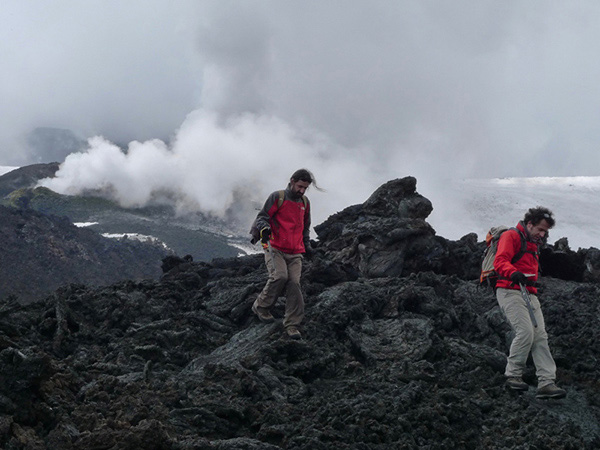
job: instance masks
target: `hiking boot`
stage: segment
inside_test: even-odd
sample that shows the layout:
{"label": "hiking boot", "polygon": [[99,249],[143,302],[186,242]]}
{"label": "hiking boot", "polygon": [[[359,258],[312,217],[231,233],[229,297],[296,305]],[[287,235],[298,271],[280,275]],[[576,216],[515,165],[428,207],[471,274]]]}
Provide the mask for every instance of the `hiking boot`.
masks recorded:
{"label": "hiking boot", "polygon": [[260,307],[254,304],[253,304],[252,308],[252,312],[256,315],[261,322],[266,323],[271,323],[275,321],[274,316],[270,313],[268,309]]}
{"label": "hiking boot", "polygon": [[521,377],[508,377],[506,381],[506,386],[514,390],[518,390],[523,391],[528,390],[529,386],[528,384],[523,381]]}
{"label": "hiking boot", "polygon": [[558,399],[566,397],[566,391],[558,387],[553,383],[552,383],[537,389],[536,398],[541,399]]}
{"label": "hiking boot", "polygon": [[301,339],[301,334],[298,329],[294,326],[291,326],[286,328],[287,335],[292,339],[299,340],[297,339]]}

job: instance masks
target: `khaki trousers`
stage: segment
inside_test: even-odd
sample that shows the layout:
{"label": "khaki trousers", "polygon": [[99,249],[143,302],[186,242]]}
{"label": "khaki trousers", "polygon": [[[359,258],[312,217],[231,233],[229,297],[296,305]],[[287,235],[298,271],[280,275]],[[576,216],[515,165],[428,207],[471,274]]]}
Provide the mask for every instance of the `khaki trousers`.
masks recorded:
{"label": "khaki trousers", "polygon": [[553,382],[556,377],[556,365],[549,348],[548,341],[544,320],[539,301],[536,295],[530,294],[531,301],[538,327],[533,326],[529,312],[520,290],[498,288],[496,293],[498,302],[503,312],[511,326],[515,334],[511,344],[505,373],[506,377],[519,377],[523,374],[530,351],[535,366],[538,380],[538,389]]}
{"label": "khaki trousers", "polygon": [[283,322],[284,327],[297,326],[301,323],[304,317],[304,303],[302,293],[300,287],[300,279],[302,267],[302,254],[287,254],[271,247],[270,249],[265,250],[265,260],[269,276],[266,285],[255,301],[255,305],[261,308],[269,309],[285,289],[286,302],[285,309],[285,314]]}

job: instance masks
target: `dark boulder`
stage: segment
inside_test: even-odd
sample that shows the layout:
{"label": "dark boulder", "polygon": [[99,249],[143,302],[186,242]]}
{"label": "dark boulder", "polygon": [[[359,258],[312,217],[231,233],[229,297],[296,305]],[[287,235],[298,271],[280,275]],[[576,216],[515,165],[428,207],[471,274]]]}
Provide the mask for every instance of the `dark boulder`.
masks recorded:
{"label": "dark boulder", "polygon": [[577,253],[583,253],[584,257],[583,264],[584,265],[583,278],[586,281],[590,282],[599,283],[600,281],[600,250],[593,247],[582,252]]}
{"label": "dark boulder", "polygon": [[350,207],[330,217],[322,224],[315,227],[320,243],[320,247],[329,259],[352,265],[362,276],[377,277],[406,275],[417,270],[439,270],[446,255],[446,250],[435,237],[435,232],[425,220],[433,208],[429,201],[416,192],[416,179],[411,177],[389,181],[376,191],[363,204]]}
{"label": "dark boulder", "polygon": [[161,269],[163,273],[167,273],[176,268],[179,271],[185,271],[190,267],[190,263],[193,262],[193,258],[191,255],[187,255],[182,258],[176,255],[169,255],[162,259]]}

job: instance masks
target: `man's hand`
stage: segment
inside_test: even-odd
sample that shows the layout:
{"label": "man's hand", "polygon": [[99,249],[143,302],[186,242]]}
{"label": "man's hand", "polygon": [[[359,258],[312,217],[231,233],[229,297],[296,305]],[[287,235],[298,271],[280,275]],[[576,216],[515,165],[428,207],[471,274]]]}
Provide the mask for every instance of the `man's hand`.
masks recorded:
{"label": "man's hand", "polygon": [[261,243],[265,244],[269,242],[271,234],[271,229],[268,227],[264,227],[260,232],[261,239]]}
{"label": "man's hand", "polygon": [[525,285],[529,282],[528,281],[527,277],[521,272],[518,271],[513,273],[510,277],[511,281],[516,284],[521,284]]}
{"label": "man's hand", "polygon": [[313,255],[314,255],[314,251],[311,246],[309,241],[307,242],[305,242],[304,245],[305,249],[304,258],[308,260],[312,259]]}

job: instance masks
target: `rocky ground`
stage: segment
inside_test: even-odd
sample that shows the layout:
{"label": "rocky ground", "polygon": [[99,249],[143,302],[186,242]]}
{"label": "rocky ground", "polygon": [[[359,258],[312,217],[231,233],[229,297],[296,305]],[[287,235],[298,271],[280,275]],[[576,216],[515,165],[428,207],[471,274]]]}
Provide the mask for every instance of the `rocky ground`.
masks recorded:
{"label": "rocky ground", "polygon": [[[164,259],[161,281],[125,281],[104,288],[70,284],[42,301],[24,307],[13,301],[0,305],[0,445],[5,449],[365,449],[592,449],[600,447],[600,323],[597,251],[571,252],[564,241],[546,250],[543,261],[553,276],[544,276],[541,298],[561,386],[569,392],[566,400],[535,400],[535,376],[531,364],[524,378],[533,386],[523,395],[505,389],[503,372],[510,331],[489,289],[478,285],[477,278],[482,245],[473,234],[453,243],[437,236],[425,220],[431,209],[431,203],[416,193],[416,180],[407,178],[383,185],[365,204],[347,208],[316,228],[320,238],[313,259],[305,262],[302,283],[307,307],[302,341],[285,338],[280,320],[270,325],[259,323],[250,312],[251,303],[264,284],[267,273],[260,255],[201,263],[174,257]],[[283,313],[283,297],[273,312],[280,319]],[[575,274],[565,263],[579,264]]]}

